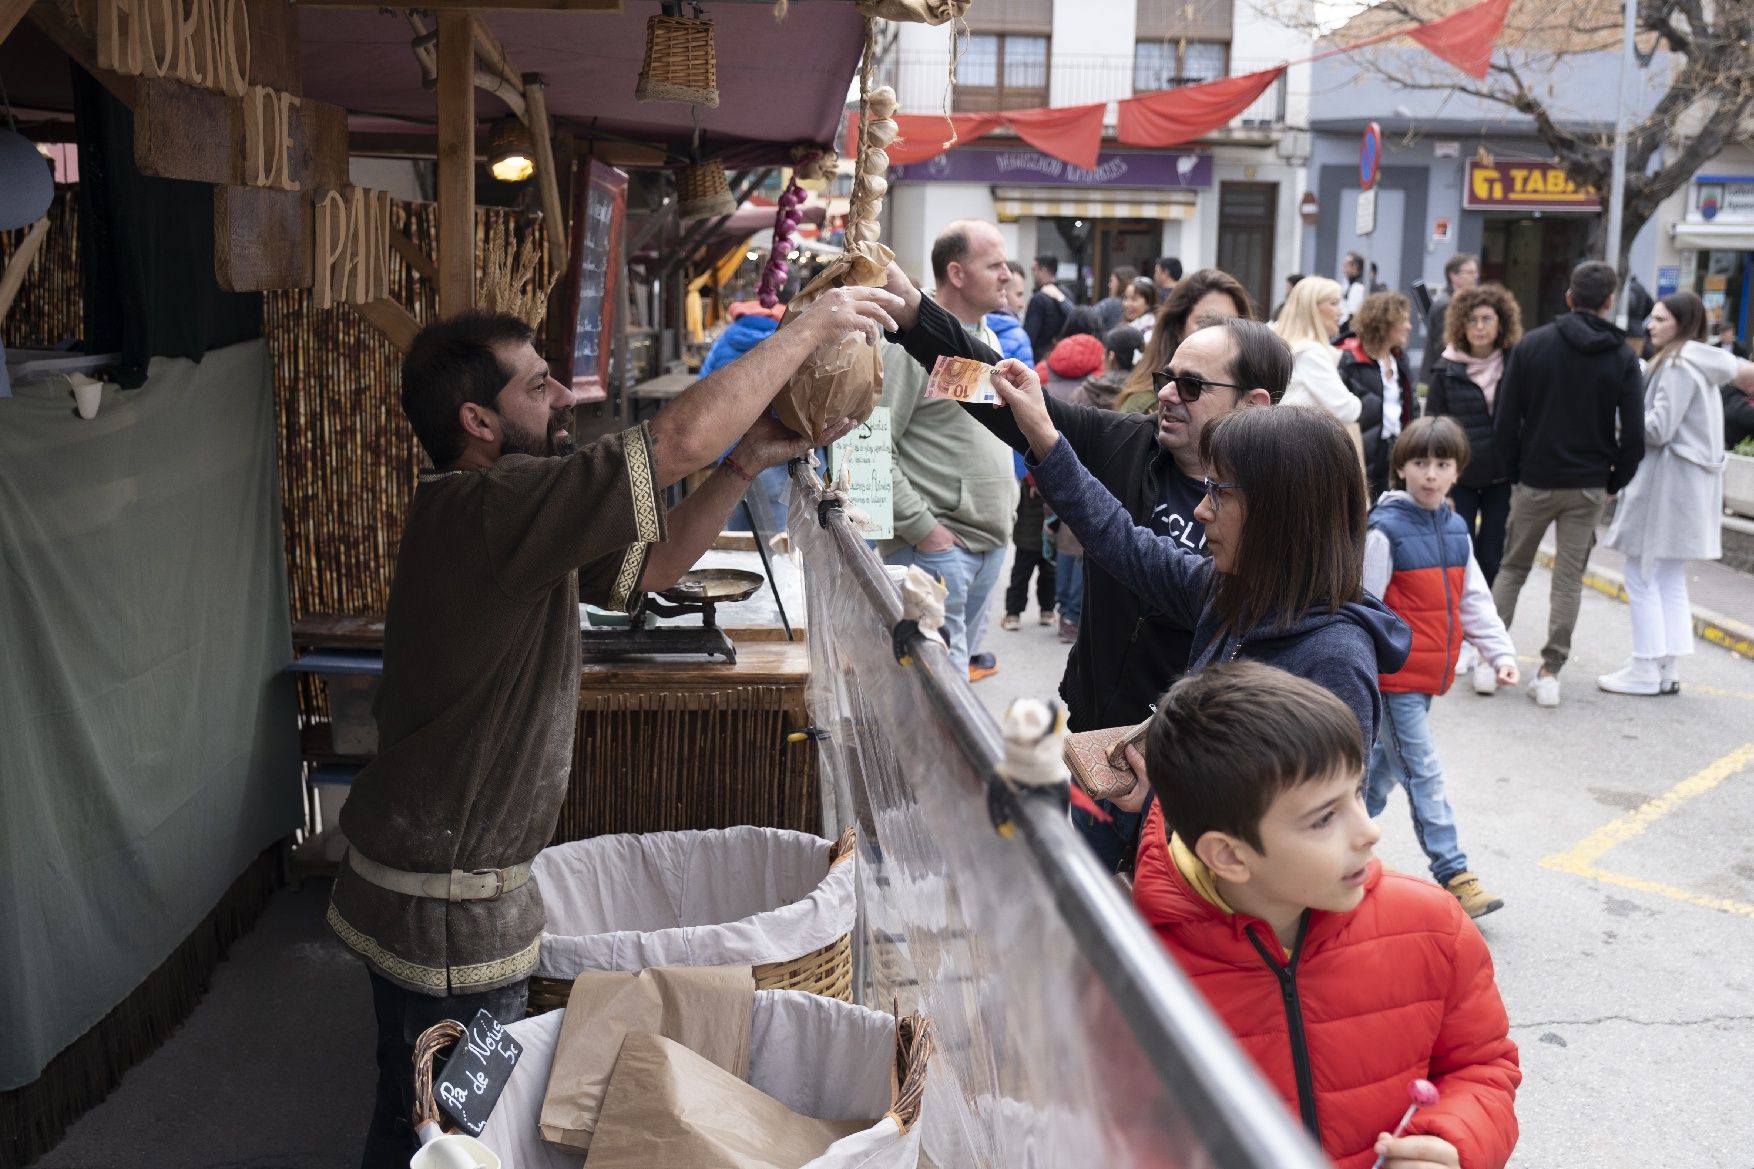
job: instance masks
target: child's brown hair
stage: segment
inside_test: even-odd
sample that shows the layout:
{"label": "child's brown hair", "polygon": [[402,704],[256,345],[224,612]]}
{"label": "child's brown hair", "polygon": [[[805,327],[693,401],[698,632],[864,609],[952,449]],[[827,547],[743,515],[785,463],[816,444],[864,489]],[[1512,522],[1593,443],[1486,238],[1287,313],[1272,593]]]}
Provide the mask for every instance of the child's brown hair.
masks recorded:
{"label": "child's brown hair", "polygon": [[1395,441],[1390,460],[1393,484],[1397,486],[1404,486],[1401,468],[1416,458],[1455,460],[1458,473],[1467,467],[1471,451],[1469,441],[1461,426],[1452,418],[1440,415],[1420,417],[1409,424]]}

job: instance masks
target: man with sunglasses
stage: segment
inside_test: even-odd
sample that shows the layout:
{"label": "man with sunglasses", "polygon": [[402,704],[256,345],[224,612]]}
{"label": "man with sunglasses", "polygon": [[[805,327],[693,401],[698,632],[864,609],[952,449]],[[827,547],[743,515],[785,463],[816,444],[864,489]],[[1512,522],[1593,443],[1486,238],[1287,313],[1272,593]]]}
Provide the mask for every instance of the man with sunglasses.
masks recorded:
{"label": "man with sunglasses", "polygon": [[[1194,513],[1205,493],[1199,439],[1209,422],[1239,408],[1276,404],[1286,388],[1292,364],[1288,349],[1265,324],[1225,317],[1188,335],[1163,369],[1153,372],[1160,407],[1154,414],[1125,414],[1049,399],[1048,412],[1078,458],[1126,507],[1133,519],[1204,553],[1205,534]],[[1083,617],[1060,689],[1074,731],[1142,722],[1167,686],[1187,669],[1193,632],[1154,610],[1099,566],[1086,561]],[[965,332],[951,316],[921,293],[893,263],[886,286],[905,302],[893,315],[901,332],[889,335],[928,370],[939,355],[962,356],[997,364],[1000,355]],[[1073,818],[1100,857],[1114,868],[1130,867],[1138,817],[1113,809],[1079,808]],[[984,405],[964,405],[966,411],[1014,450],[1027,451],[1028,443],[1008,409]]]}

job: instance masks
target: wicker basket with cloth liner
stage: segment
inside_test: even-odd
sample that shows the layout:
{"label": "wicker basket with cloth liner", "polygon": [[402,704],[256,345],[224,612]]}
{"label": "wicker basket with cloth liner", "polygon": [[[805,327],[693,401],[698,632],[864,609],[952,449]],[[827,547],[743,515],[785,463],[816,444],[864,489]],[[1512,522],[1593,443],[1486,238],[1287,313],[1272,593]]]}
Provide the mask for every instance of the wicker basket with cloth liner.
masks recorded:
{"label": "wicker basket with cloth liner", "polygon": [[[920,1122],[935,1039],[929,1020],[917,1015],[898,1018],[860,1006],[795,991],[759,990],[753,995],[747,1083],[800,1114],[830,1120],[876,1119],[870,1128],[845,1138],[801,1169],[918,1169],[923,1132]],[[538,1122],[565,1015],[556,1010],[512,1024],[506,1030],[524,1049],[480,1138],[512,1169],[575,1169],[586,1162],[584,1154],[542,1140]]]}
{"label": "wicker basket with cloth liner", "polygon": [[750,965],[757,990],[789,988],[850,1002],[852,991],[851,932],[855,919],[852,827],[833,844],[811,834],[741,825],[719,830],[607,836],[551,847],[537,856],[532,875],[541,891],[548,915],[537,969],[530,982],[529,1007],[532,1015],[564,1007],[573,979],[583,970],[636,970],[660,966]]}

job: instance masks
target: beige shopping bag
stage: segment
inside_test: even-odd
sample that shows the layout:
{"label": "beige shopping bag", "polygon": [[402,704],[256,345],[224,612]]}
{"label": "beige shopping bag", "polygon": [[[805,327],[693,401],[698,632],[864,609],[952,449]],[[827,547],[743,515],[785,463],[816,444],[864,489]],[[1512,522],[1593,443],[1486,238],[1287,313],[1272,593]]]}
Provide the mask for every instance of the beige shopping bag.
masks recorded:
{"label": "beige shopping bag", "polygon": [[665,967],[633,972],[586,971],[574,981],[557,1045],[540,1116],[541,1135],[550,1142],[579,1150],[591,1149],[604,1096],[626,1035],[649,1032],[668,1037],[735,1077],[747,1076],[754,986],[751,967]]}

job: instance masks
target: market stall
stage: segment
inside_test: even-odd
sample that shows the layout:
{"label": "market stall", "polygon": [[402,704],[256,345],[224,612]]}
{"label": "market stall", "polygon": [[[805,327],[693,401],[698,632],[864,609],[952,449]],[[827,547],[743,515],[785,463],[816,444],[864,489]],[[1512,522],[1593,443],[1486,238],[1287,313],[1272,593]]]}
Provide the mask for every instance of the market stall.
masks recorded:
{"label": "market stall", "polygon": [[[0,1029],[0,1165],[28,1164],[178,1024],[281,877],[282,848],[325,820],[311,780],[337,790],[373,750],[370,694],[387,588],[420,460],[396,405],[398,357],[423,323],[479,305],[540,319],[550,366],[588,397],[576,434],[617,430],[633,418],[629,258],[656,244],[657,348],[673,367],[685,356],[682,288],[739,202],[776,169],[824,165],[856,67],[861,101],[844,253],[822,267],[834,279],[880,285],[888,252],[876,241],[894,98],[871,82],[876,16],[947,22],[962,0],[815,0],[722,6],[699,52],[697,17],[601,0],[391,12],[360,0],[0,3],[0,67],[33,135],[62,148],[48,226],[6,235],[0,255],[23,274],[4,340],[87,366],[90,384],[35,355],[0,412],[0,556],[0,638],[26,666],[0,686],[21,717],[0,740],[0,818],[20,862],[0,901]],[[1074,838],[1059,804],[1006,778],[996,729],[942,653],[929,646],[836,496],[799,468],[787,554],[733,540],[618,629],[580,611],[583,646],[572,774],[555,844],[664,831],[673,845],[608,840],[654,877],[599,899],[600,874],[550,888],[574,951],[615,959],[544,970],[566,1009],[511,1025],[447,1020],[418,1047],[419,1122],[499,1141],[504,1164],[578,1163],[593,1128],[597,1164],[662,1164],[660,1132],[736,1164],[749,1132],[783,1134],[791,1165],[1211,1164],[1304,1169],[1315,1156]],[[818,352],[778,401],[779,417],[801,433],[876,404],[881,365],[860,338]],[[482,165],[520,160],[529,186],[515,195],[489,187]],[[453,1044],[485,1069],[468,1083],[459,1056],[435,1070],[435,1050]],[[764,264],[762,298],[788,277],[781,254]],[[775,206],[775,237],[785,240],[795,193]],[[783,71],[772,67],[776,37],[800,48]]]}

